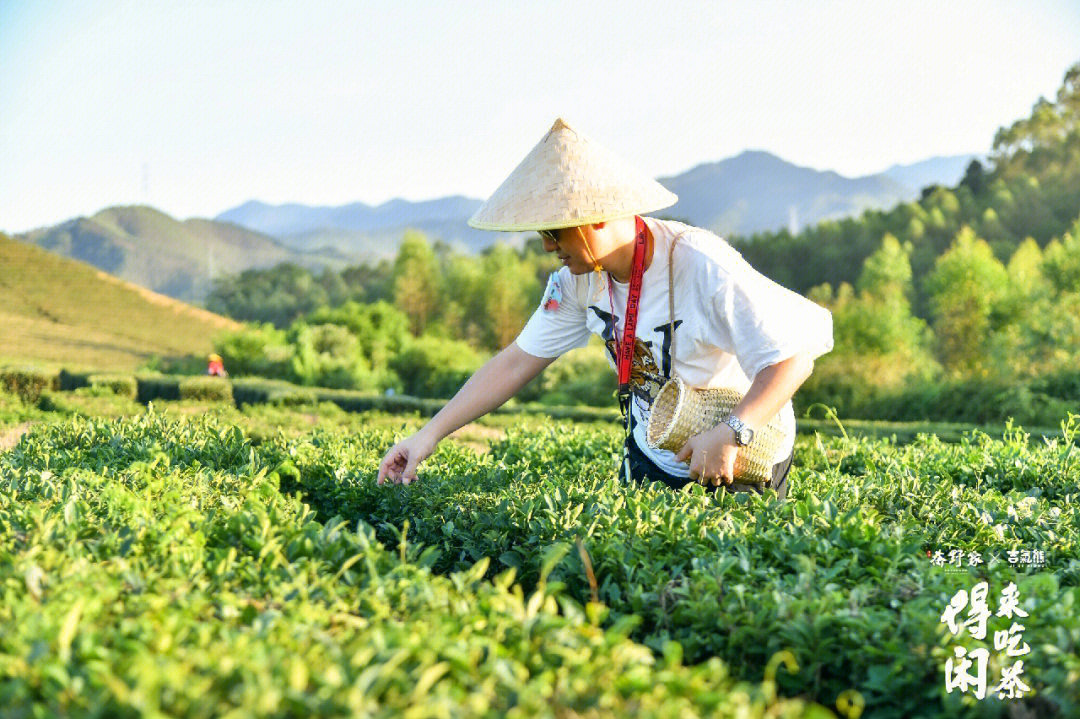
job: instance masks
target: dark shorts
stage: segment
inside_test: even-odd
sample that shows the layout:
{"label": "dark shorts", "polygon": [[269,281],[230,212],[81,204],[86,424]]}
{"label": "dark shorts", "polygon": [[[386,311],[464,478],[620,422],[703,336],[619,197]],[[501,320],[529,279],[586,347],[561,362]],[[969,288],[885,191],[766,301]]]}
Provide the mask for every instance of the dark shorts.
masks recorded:
{"label": "dark shorts", "polygon": [[[673,489],[679,489],[695,480],[670,475],[651,461],[640,449],[631,435],[625,442],[624,463],[629,460],[630,474],[634,480],[642,484],[646,481],[660,482]],[[768,484],[746,484],[734,483],[724,488],[730,492],[751,491],[762,495],[766,487],[776,490],[781,500],[785,500],[788,486],[787,478],[793,458],[793,452],[785,460],[774,465],[771,480]],[[707,491],[716,491],[721,485],[705,485]],[[624,476],[626,467],[620,467],[620,477]]]}

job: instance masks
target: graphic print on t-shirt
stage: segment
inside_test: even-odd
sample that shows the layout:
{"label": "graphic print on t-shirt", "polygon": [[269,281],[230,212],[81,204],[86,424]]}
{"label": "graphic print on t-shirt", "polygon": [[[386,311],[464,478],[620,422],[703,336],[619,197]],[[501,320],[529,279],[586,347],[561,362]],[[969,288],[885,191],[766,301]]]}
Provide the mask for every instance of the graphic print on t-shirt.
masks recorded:
{"label": "graphic print on t-shirt", "polygon": [[[832,349],[832,316],[825,308],[781,286],[754,270],[729,243],[702,228],[693,228],[680,222],[643,217],[654,237],[654,259],[643,275],[636,333],[645,347],[651,349],[655,367],[645,361],[635,368],[634,382],[638,389],[631,404],[631,429],[639,447],[656,465],[675,476],[688,477],[688,464],[674,461],[675,453],[648,447],[644,426],[655,403],[650,395],[654,384],[643,380],[648,373],[658,380],[677,375],[690,387],[705,388],[727,387],[745,395],[758,372],[802,349],[815,358]],[[537,357],[554,358],[588,343],[590,334],[599,335],[607,345],[624,323],[615,314],[625,311],[629,285],[590,273],[576,276],[565,266],[557,271],[562,297],[557,307],[538,307],[516,341],[521,349]],[[781,407],[780,418],[789,442],[778,450],[773,463],[786,460],[794,444],[795,418],[790,399]],[[672,328],[672,288],[676,289],[675,304],[681,324]]]}
{"label": "graphic print on t-shirt", "polygon": [[[630,386],[631,395],[637,402],[640,411],[648,412],[661,388],[671,374],[671,352],[672,326],[677,330],[683,320],[676,320],[672,323],[666,323],[653,329],[661,343],[661,362],[663,369],[657,365],[652,349],[653,342],[636,336],[633,356],[631,361]],[[618,316],[607,312],[595,305],[590,305],[589,309],[604,323],[604,329],[601,336],[613,361],[617,366],[617,345],[614,329],[619,320]]]}

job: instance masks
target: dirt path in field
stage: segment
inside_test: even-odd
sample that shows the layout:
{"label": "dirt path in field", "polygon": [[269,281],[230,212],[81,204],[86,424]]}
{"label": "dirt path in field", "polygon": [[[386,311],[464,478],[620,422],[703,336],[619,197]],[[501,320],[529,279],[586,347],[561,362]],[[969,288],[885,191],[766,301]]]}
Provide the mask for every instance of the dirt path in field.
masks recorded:
{"label": "dirt path in field", "polygon": [[488,440],[501,440],[507,436],[504,429],[489,427],[474,423],[470,423],[450,434],[449,438],[480,453],[486,453],[489,449]]}
{"label": "dirt path in field", "polygon": [[28,432],[33,423],[28,421],[6,430],[0,429],[0,451],[7,451],[16,445],[21,437]]}

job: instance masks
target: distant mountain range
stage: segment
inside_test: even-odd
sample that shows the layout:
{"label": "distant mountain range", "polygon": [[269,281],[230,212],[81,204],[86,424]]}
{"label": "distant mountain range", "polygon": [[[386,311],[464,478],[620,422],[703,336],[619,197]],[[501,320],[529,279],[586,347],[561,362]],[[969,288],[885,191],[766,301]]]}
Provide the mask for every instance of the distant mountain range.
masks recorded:
{"label": "distant mountain range", "polygon": [[679,218],[727,237],[788,228],[795,234],[803,227],[825,220],[857,215],[867,209],[888,209],[901,202],[917,198],[923,185],[934,184],[956,185],[973,156],[969,155],[932,159],[906,166],[894,166],[883,173],[853,178],[845,177],[833,171],[820,171],[795,165],[765,151],[745,151],[737,156],[717,162],[703,164],[674,177],[660,178],[659,182],[679,196],[679,202],[660,213]]}
{"label": "distant mountain range", "polygon": [[747,151],[720,162],[703,164],[674,177],[660,178],[659,182],[680,197],[676,205],[661,212],[725,235],[745,235],[764,230],[775,230],[785,226],[797,227],[825,219],[852,215],[866,209],[890,207],[912,195],[914,191],[887,176],[881,174],[849,179],[831,171],[823,172],[794,165],[764,151]]}
{"label": "distant mountain range", "polygon": [[337,252],[301,253],[268,236],[230,223],[195,218],[181,221],[149,206],[108,207],[89,217],[79,217],[54,226],[14,235],[14,239],[34,244],[46,250],[90,264],[112,275],[172,297],[186,301],[202,301],[210,289],[213,276],[236,273],[249,268],[270,267],[282,262],[292,262],[316,269],[345,266],[356,259]]}
{"label": "distant mountain range", "polygon": [[492,244],[496,238],[514,245],[524,240],[524,233],[493,233],[470,228],[466,222],[483,201],[458,195],[426,201],[417,202],[395,199],[377,206],[356,203],[340,206],[310,206],[295,204],[271,205],[256,201],[250,201],[216,216],[214,220],[231,222],[277,238],[284,244],[298,250],[330,248],[372,260],[393,257],[403,232],[409,228],[420,230],[433,239],[439,239],[464,251],[477,252]]}
{"label": "distant mountain range", "polygon": [[893,165],[882,173],[903,185],[916,191],[916,195],[925,187],[935,184],[952,187],[958,184],[963,177],[970,162],[976,158],[986,164],[986,157],[970,154],[936,157],[907,165]]}
{"label": "distant mountain range", "polygon": [[[768,152],[752,150],[718,162],[703,164],[676,176],[658,179],[681,198],[677,204],[656,214],[678,218],[727,236],[744,235],[788,227],[795,230],[822,220],[853,216],[867,209],[888,209],[897,203],[917,198],[922,187],[931,184],[956,185],[974,155],[937,157],[909,165],[895,165],[882,173],[853,178],[794,165]],[[523,239],[520,235],[472,230],[465,222],[482,203],[480,199],[452,196],[414,203],[396,199],[375,207],[356,202],[343,206],[271,205],[253,200],[219,214],[214,220],[227,221],[273,236],[294,249],[333,248],[345,253],[378,256],[392,256],[403,231],[410,226],[465,250],[475,251],[491,244],[496,237],[515,244]]]}
{"label": "distant mountain range", "polygon": [[[149,206],[109,207],[93,215],[20,234],[14,238],[90,264],[129,281],[185,301],[203,301],[215,276],[291,262],[317,270],[393,258],[405,229],[413,228],[466,252],[479,252],[498,240],[520,246],[529,233],[499,233],[474,230],[465,223],[483,201],[458,195],[418,202],[396,199],[377,206],[355,203],[340,206],[272,205],[252,200],[222,213],[212,220],[194,218],[181,221]],[[795,231],[822,220],[850,216],[870,208],[885,209],[918,196],[922,187],[934,183],[954,187],[975,155],[937,157],[909,165],[896,165],[881,173],[853,178],[797,166],[765,151],[747,151],[729,159],[701,165],[659,181],[679,196],[679,203],[656,214],[676,218],[729,237],[788,227]]]}

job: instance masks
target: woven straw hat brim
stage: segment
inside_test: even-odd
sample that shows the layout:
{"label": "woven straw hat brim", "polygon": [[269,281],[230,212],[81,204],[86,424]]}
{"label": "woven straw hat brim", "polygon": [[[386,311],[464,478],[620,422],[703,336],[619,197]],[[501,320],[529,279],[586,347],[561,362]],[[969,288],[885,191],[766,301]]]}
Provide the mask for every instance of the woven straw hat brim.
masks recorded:
{"label": "woven straw hat brim", "polygon": [[572,128],[560,117],[544,137],[468,221],[471,227],[484,230],[513,231],[556,229],[608,221],[656,211],[672,205],[678,200],[676,195],[617,156]]}

